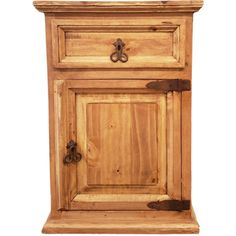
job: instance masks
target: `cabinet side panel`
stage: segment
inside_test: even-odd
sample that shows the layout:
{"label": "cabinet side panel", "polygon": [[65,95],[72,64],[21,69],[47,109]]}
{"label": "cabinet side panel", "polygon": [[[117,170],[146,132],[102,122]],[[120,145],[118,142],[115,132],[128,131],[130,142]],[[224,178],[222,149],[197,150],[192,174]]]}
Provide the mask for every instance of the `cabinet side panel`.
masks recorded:
{"label": "cabinet side panel", "polygon": [[[53,167],[53,165],[50,167],[55,169],[55,182],[56,193],[55,193],[57,197],[51,200],[58,202],[57,203],[57,208],[61,208],[62,207],[63,195],[62,196],[63,191],[61,187],[62,187],[62,184],[63,180],[61,174],[63,170],[61,165],[60,158],[63,151],[60,147],[61,147],[61,142],[63,142],[61,135],[61,131],[62,127],[61,126],[63,122],[62,115],[62,105],[61,107],[62,101],[62,81],[55,81],[54,88],[54,122],[53,126],[54,130],[54,143],[55,147],[54,148],[54,153],[53,160],[55,163]],[[53,180],[54,176],[52,177],[51,178],[51,185],[53,185],[52,178]]]}
{"label": "cabinet side panel", "polygon": [[191,199],[191,92],[186,92],[182,94],[182,199],[187,199],[187,200]]}
{"label": "cabinet side panel", "polygon": [[[182,95],[182,199],[191,200],[191,93],[190,91],[188,92],[183,92]],[[192,80],[191,76],[192,70],[192,26],[193,16],[191,13],[190,15],[186,17],[186,61],[188,62],[188,66],[190,71],[188,78],[190,80]]]}
{"label": "cabinet side panel", "polygon": [[181,127],[180,123],[181,117],[181,109],[180,111],[181,103],[181,94],[176,92],[168,92],[167,97],[167,191],[169,196],[174,199],[181,199]]}
{"label": "cabinet side panel", "polygon": [[58,147],[62,147],[61,142],[65,143],[63,139],[64,136],[61,125],[64,122],[61,114],[65,113],[61,109],[60,105],[62,101],[62,81],[57,81],[59,82],[54,83],[54,79],[52,71],[52,48],[51,25],[51,20],[55,17],[46,15],[45,21],[46,25],[46,35],[47,57],[48,79],[48,88],[49,110],[49,125],[50,147],[50,179],[51,201],[51,215],[55,214],[58,209],[64,208],[65,200],[64,190],[62,189],[64,185],[62,175],[64,172],[61,165],[62,152],[64,153],[63,149]]}
{"label": "cabinet side panel", "polygon": [[173,123],[173,130],[174,128],[173,135],[173,149],[174,157],[173,155],[174,168],[173,175],[174,173],[174,177],[173,181],[174,185],[173,191],[174,190],[173,194],[173,198],[176,199],[181,199],[181,134],[182,136],[181,129],[181,93],[175,92],[173,92]]}
{"label": "cabinet side panel", "polygon": [[54,111],[54,87],[53,80],[50,80],[51,56],[51,25],[50,21],[46,16],[45,24],[46,22],[46,37],[47,55],[48,75],[48,89],[49,109],[49,131],[50,151],[50,179],[51,199],[51,212],[55,211],[58,207],[58,198],[56,197],[57,193],[60,190],[57,190],[56,179],[56,175],[55,146],[55,129],[54,124],[55,124],[54,120],[55,116]]}

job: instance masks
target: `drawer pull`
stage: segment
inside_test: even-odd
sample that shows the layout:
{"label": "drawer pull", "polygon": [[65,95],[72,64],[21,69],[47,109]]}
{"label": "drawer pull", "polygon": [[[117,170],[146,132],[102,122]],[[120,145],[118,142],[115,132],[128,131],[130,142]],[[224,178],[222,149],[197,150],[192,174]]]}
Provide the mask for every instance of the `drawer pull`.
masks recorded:
{"label": "drawer pull", "polygon": [[65,163],[63,164],[69,164],[73,162],[78,162],[82,159],[82,155],[79,153],[77,153],[76,149],[77,143],[72,140],[70,140],[66,147],[67,149],[67,154],[64,158],[63,162]]}
{"label": "drawer pull", "polygon": [[128,57],[126,53],[123,53],[123,50],[125,46],[125,43],[119,38],[112,44],[115,46],[116,50],[115,52],[111,54],[110,58],[112,62],[122,61],[120,62],[124,63],[128,61]]}

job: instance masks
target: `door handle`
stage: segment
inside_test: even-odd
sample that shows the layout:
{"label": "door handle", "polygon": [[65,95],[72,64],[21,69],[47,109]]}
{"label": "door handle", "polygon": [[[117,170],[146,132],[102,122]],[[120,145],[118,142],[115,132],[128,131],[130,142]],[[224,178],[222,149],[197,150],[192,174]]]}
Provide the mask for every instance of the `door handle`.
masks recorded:
{"label": "door handle", "polygon": [[77,143],[75,141],[71,140],[67,143],[66,147],[67,149],[67,155],[65,155],[64,160],[63,159],[64,164],[69,164],[73,162],[75,163],[79,162],[82,158],[82,157],[81,153],[77,153],[76,146],[77,148]]}

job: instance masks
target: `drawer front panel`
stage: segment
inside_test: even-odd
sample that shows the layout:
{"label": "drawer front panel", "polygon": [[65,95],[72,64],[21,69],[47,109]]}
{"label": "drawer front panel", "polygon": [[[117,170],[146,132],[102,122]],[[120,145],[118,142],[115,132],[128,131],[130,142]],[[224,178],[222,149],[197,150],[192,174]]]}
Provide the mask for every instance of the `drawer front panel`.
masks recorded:
{"label": "drawer front panel", "polygon": [[[55,68],[144,68],[183,68],[185,63],[185,21],[182,19],[170,20],[166,19],[164,20],[157,18],[150,21],[144,19],[139,26],[134,22],[129,20],[111,21],[107,25],[105,20],[101,25],[86,25],[80,23],[84,20],[79,21],[75,20],[54,20],[52,25],[53,29],[53,60]],[[117,50],[115,44],[119,38],[124,43],[122,53],[127,55],[127,63],[120,60],[113,62],[110,57],[112,54],[116,54]],[[97,24],[92,21],[91,23]]]}

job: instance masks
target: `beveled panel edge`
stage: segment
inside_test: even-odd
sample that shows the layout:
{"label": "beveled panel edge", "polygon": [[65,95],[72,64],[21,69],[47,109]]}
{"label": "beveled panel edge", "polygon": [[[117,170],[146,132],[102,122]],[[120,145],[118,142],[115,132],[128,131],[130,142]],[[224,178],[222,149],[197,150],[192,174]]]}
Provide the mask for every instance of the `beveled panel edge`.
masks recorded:
{"label": "beveled panel edge", "polygon": [[[184,36],[185,34],[186,20],[174,18],[173,23],[164,25],[161,19],[157,19],[158,25],[154,27],[159,28],[159,32],[171,32],[174,36],[177,32],[178,37],[178,41],[176,43],[177,47],[176,50],[178,51],[179,57],[176,57],[174,54],[169,56],[151,56],[153,59],[153,63],[149,63],[149,65],[144,65],[148,63],[140,62],[134,59],[133,64],[128,63],[126,64],[124,63],[112,64],[108,62],[100,63],[104,56],[92,60],[93,56],[90,56],[89,65],[85,56],[81,56],[79,61],[77,56],[69,56],[69,57],[65,55],[66,30],[72,30],[76,31],[77,27],[84,32],[98,33],[101,32],[109,32],[112,28],[116,33],[119,29],[122,33],[123,32],[134,30],[134,33],[144,32],[151,33],[155,33],[151,30],[152,26],[150,25],[85,25],[77,23],[78,20],[71,21],[70,19],[65,20],[63,19],[53,19],[51,24],[52,32],[52,38],[53,42],[52,46],[53,67],[57,69],[101,69],[122,70],[126,69],[130,70],[135,69],[146,68],[147,70],[152,69],[166,69],[170,68],[177,69],[184,69],[185,65],[185,40]],[[174,41],[172,45],[174,49]],[[140,57],[135,57],[133,58],[137,59]]]}
{"label": "beveled panel edge", "polygon": [[34,0],[33,4],[37,10],[47,13],[52,12],[110,12],[119,13],[126,12],[126,13],[130,12],[134,12],[138,13],[145,12],[195,12],[201,8],[203,4],[203,0],[174,0],[164,1],[166,0],[160,1],[119,1],[114,2],[102,1],[80,1],[74,0],[76,1],[66,0],[59,1],[47,0]]}

